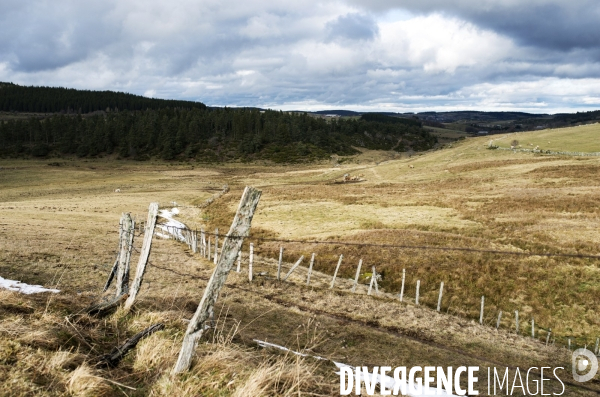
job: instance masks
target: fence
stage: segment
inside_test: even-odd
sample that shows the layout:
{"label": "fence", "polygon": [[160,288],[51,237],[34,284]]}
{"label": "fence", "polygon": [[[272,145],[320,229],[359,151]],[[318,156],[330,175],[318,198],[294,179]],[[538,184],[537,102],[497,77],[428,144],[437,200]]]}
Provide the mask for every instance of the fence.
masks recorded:
{"label": "fence", "polygon": [[[243,268],[248,269],[248,278],[251,283],[256,277],[268,277],[268,272],[254,272],[257,259],[254,246],[255,242],[314,244],[331,244],[343,246],[452,251],[461,251],[485,253],[500,255],[557,257],[574,258],[600,259],[598,255],[540,252],[533,253],[480,249],[464,247],[450,247],[379,244],[332,241],[279,239],[277,238],[253,238],[247,255],[240,254],[237,258],[237,273]],[[365,273],[369,282],[368,288],[357,288],[360,284],[361,269],[363,264],[363,259],[358,262],[354,279],[346,280],[338,278],[338,272],[344,259],[343,253],[339,257],[329,283],[321,284],[319,288],[344,288],[356,294],[365,289],[364,294],[377,296],[382,299],[393,299],[405,304],[424,305],[420,301],[421,279],[411,286],[406,284],[407,269],[403,269],[401,289],[397,292],[385,292],[378,287],[381,277],[377,272],[376,266],[371,266],[371,273]],[[170,226],[162,226],[168,237],[186,244],[192,252],[216,263],[219,255],[219,236],[218,229],[213,233],[203,230],[193,230],[184,226],[180,227]],[[536,323],[534,316],[526,320],[519,318],[519,311],[515,309],[512,330],[519,335],[525,333],[547,345],[557,343],[562,344],[570,350],[574,347],[572,335],[555,335],[551,328]],[[315,253],[313,253],[308,267],[303,267],[304,255],[291,265],[284,264],[282,260],[284,248],[280,246],[278,258],[265,258],[261,260],[263,265],[271,266],[275,279],[284,282],[291,282],[290,276],[302,269],[303,277],[300,284],[314,287],[314,271]],[[492,320],[485,322],[486,312],[485,295],[480,300],[478,321],[482,325],[488,325],[498,329],[502,328],[502,318],[508,315],[500,309]],[[433,309],[440,313],[444,296],[444,291],[448,286],[441,281],[437,295],[437,305],[429,305]],[[600,338],[595,338],[594,353],[598,355]],[[408,298],[408,293],[414,287],[414,298]],[[282,275],[283,266],[288,268],[287,273]],[[227,235],[228,239],[235,239],[239,237]]]}

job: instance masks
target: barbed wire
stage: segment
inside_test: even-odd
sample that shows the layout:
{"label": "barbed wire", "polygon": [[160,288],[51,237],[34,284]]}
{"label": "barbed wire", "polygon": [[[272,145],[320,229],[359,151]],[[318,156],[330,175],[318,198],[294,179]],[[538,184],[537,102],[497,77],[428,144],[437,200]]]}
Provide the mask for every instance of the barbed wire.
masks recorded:
{"label": "barbed wire", "polygon": [[[426,250],[449,251],[456,251],[482,253],[501,255],[530,256],[555,257],[594,259],[600,259],[600,255],[560,253],[542,252],[525,252],[515,251],[497,250],[462,247],[447,247],[423,245],[406,245],[390,244],[364,243],[340,241],[314,240],[281,239],[265,237],[252,237],[246,236],[224,235],[203,231],[206,236],[216,236],[235,239],[250,239],[258,241],[304,244],[338,245],[362,247],[383,248]],[[172,226],[166,227],[175,230],[193,232],[199,232],[196,230]]]}

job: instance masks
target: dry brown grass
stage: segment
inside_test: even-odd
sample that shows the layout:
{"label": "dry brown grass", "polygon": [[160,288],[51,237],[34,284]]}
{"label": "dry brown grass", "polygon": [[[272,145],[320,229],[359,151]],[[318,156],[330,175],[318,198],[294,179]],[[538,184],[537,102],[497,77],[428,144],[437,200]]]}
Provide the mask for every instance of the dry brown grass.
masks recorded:
{"label": "dry brown grass", "polygon": [[[526,323],[532,315],[540,326],[552,328],[559,344],[571,335],[576,345],[593,344],[600,328],[596,313],[600,306],[598,260],[511,256],[463,252],[354,246],[284,243],[286,269],[302,254],[306,260],[291,278],[292,284],[280,285],[262,276],[249,286],[246,274],[233,274],[219,302],[221,333],[208,335],[209,344],[199,346],[197,362],[188,376],[172,378],[168,372],[178,353],[178,343],[195,308],[212,266],[173,241],[156,239],[150,261],[172,271],[150,267],[134,314],[117,313],[105,321],[84,317],[69,325],[63,318],[96,299],[114,258],[119,213],[129,211],[143,220],[149,201],[176,202],[183,206],[180,218],[192,227],[227,232],[244,184],[259,186],[264,193],[253,223],[252,237],[285,237],[413,246],[452,246],[524,252],[539,251],[598,254],[600,190],[595,175],[600,167],[599,159],[582,160],[486,150],[487,139],[456,143],[452,149],[382,163],[297,166],[228,165],[209,169],[190,164],[155,164],[66,161],[61,167],[50,167],[44,162],[2,161],[0,199],[0,276],[62,289],[61,295],[26,296],[0,290],[0,380],[15,383],[13,395],[65,395],[92,380],[115,395],[183,395],[187,394],[230,395],[247,388],[273,396],[299,387],[311,393],[311,385],[297,383],[296,370],[317,381],[316,391],[326,395],[336,379],[328,365],[313,369],[309,360],[296,367],[295,357],[256,350],[252,338],[267,340],[300,350],[308,345],[297,342],[300,328],[313,317],[326,337],[312,351],[352,365],[374,364],[407,365],[491,364],[475,357],[485,356],[499,362],[525,365],[541,361],[565,363],[565,350],[547,350],[539,343],[507,332],[514,326],[513,310],[520,310],[523,334],[530,332]],[[168,326],[141,343],[116,370],[93,369],[89,360],[151,324],[160,321]],[[389,299],[365,298],[367,274],[373,264],[383,277],[381,288],[390,295],[399,292],[402,269],[407,269],[406,306]],[[280,243],[255,241],[256,269],[274,275]],[[218,191],[227,182],[232,190],[204,211],[184,206],[199,204]],[[366,183],[346,185],[328,184],[345,173],[365,174]],[[359,259],[364,259],[359,296],[347,293]],[[317,253],[312,289],[303,285],[310,253]],[[330,276],[340,254],[345,254],[335,291],[329,293]],[[486,295],[486,328],[470,322],[478,316],[480,295]],[[433,313],[440,281],[445,281],[443,315]],[[411,306],[416,280],[421,280],[421,308]],[[499,309],[504,312],[501,332],[490,329]],[[265,376],[273,366],[280,366],[281,379]],[[82,378],[71,385],[72,374],[78,367]],[[440,347],[450,347],[462,353],[457,355]],[[110,381],[136,388],[135,392]]]}

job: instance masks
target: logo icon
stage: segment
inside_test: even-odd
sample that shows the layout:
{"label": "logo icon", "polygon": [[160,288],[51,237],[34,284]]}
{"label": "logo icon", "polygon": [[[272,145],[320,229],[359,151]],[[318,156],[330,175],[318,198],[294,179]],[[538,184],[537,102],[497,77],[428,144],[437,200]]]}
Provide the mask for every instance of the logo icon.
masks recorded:
{"label": "logo icon", "polygon": [[[588,350],[583,348],[579,348],[573,352],[572,357],[572,371],[574,380],[578,382],[586,382],[592,379],[596,374],[598,370],[598,360],[596,356],[592,352]],[[589,369],[587,373],[584,372]]]}

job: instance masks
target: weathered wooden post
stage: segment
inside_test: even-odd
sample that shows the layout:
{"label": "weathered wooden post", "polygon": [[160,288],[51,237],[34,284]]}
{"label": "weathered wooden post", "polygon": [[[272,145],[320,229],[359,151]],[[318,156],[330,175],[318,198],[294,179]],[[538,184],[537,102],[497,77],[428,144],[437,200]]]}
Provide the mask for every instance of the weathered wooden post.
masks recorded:
{"label": "weathered wooden post", "polygon": [[238,253],[237,262],[237,273],[240,273],[241,269],[241,261],[242,253],[241,249]]}
{"label": "weathered wooden post", "polygon": [[416,289],[416,293],[415,304],[418,305],[419,305],[419,298],[420,284],[420,280],[417,280]]}
{"label": "weathered wooden post", "polygon": [[531,337],[534,338],[535,338],[535,332],[534,319],[532,316],[531,323]]}
{"label": "weathered wooden post", "polygon": [[192,249],[192,251],[195,255],[197,252],[197,232],[198,231],[194,230],[191,235]]}
{"label": "weathered wooden post", "polygon": [[350,290],[354,293],[355,293],[359,278],[362,264],[362,259],[360,259],[359,262],[355,276],[355,277],[352,289]]}
{"label": "weathered wooden post", "polygon": [[501,322],[502,314],[502,310],[500,310],[498,316],[497,320],[496,329],[500,329],[499,328]]}
{"label": "weathered wooden post", "polygon": [[442,297],[443,291],[443,287],[444,285],[443,280],[440,284],[440,289],[439,294],[437,307],[437,311],[440,312]]}
{"label": "weathered wooden post", "polygon": [[371,295],[372,289],[374,285],[376,282],[376,278],[377,274],[376,273],[375,266],[372,266],[372,273],[370,283],[368,290],[367,295]]}
{"label": "weathered wooden post", "polygon": [[403,269],[402,276],[402,280],[401,289],[399,297],[400,297],[400,302],[403,302],[404,289],[405,285],[405,269]]}
{"label": "weathered wooden post", "polygon": [[148,218],[146,225],[143,243],[139,258],[135,276],[129,295],[124,306],[125,310],[129,310],[134,303],[142,283],[146,268],[151,249],[153,235],[158,213],[158,203],[151,203],[149,207]]}
{"label": "weathered wooden post", "polygon": [[279,257],[277,275],[277,280],[280,280],[281,278],[281,271],[283,255],[283,247],[280,247]]}
{"label": "weathered wooden post", "polygon": [[254,252],[254,248],[253,243],[250,243],[249,246],[249,281],[251,282],[253,279],[253,264]]}
{"label": "weathered wooden post", "polygon": [[375,270],[374,266],[373,268],[375,275],[374,285],[375,287],[376,296],[379,296],[378,283],[377,278],[378,280],[378,276],[375,271]]}
{"label": "weathered wooden post", "polygon": [[310,280],[314,263],[315,255],[315,253],[312,253],[307,275],[307,286],[310,285]]}
{"label": "weathered wooden post", "polygon": [[207,254],[207,258],[210,262],[211,256],[211,240],[209,235],[207,238],[208,243]]}
{"label": "weathered wooden post", "polygon": [[549,328],[547,333],[546,342],[546,346],[548,346],[550,338],[550,336],[552,332],[551,328]]}
{"label": "weathered wooden post", "polygon": [[243,237],[246,237],[251,224],[252,218],[261,196],[261,192],[251,187],[246,186],[236,214],[228,234],[231,238],[226,238],[223,244],[222,254],[205,289],[203,296],[194,315],[190,321],[185,335],[177,362],[173,370],[175,374],[188,370],[191,364],[197,342],[203,334],[205,322],[209,317],[220,291],[226,280],[243,242]]}
{"label": "weathered wooden post", "polygon": [[304,258],[303,254],[299,259],[292,267],[285,276],[284,275],[283,281],[286,281],[287,279],[292,273],[300,264]]}
{"label": "weathered wooden post", "polygon": [[215,248],[214,257],[214,261],[213,261],[215,265],[217,264],[218,256],[218,240],[219,232],[217,227],[215,230]]}
{"label": "weathered wooden post", "polygon": [[571,350],[571,339],[569,336],[568,341],[568,350]]}
{"label": "weathered wooden post", "polygon": [[119,263],[117,271],[116,288],[116,297],[118,297],[129,292],[129,287],[130,259],[133,246],[134,230],[135,225],[129,213],[125,213],[123,216],[123,229],[124,243],[123,243],[119,259]]}
{"label": "weathered wooden post", "polygon": [[598,354],[598,351],[600,339],[598,338],[597,337],[595,344],[594,350],[594,354]]}
{"label": "weathered wooden post", "polygon": [[330,290],[331,289],[333,288],[335,284],[335,280],[337,276],[337,274],[343,259],[343,254],[340,254],[340,256],[336,267],[334,273],[330,286]]}
{"label": "weathered wooden post", "polygon": [[207,249],[206,244],[207,246],[205,232],[203,228],[201,228],[201,254],[203,257],[207,257],[206,256]]}
{"label": "weathered wooden post", "polygon": [[484,308],[484,303],[485,299],[483,295],[481,298],[481,299],[480,315],[479,322],[482,326],[483,322]]}
{"label": "weathered wooden post", "polygon": [[519,331],[519,317],[518,310],[515,310],[515,320],[516,332],[518,335]]}
{"label": "weathered wooden post", "polygon": [[122,249],[124,243],[123,220],[123,215],[119,221],[119,241],[117,253],[116,258],[114,264],[103,289],[103,292],[107,291],[111,284],[113,279],[117,272],[120,257]]}

